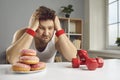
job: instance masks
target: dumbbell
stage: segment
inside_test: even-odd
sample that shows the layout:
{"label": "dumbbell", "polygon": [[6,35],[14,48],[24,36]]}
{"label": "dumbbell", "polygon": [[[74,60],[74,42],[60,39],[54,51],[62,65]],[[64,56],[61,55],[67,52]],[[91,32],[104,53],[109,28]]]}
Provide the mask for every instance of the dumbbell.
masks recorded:
{"label": "dumbbell", "polygon": [[[85,64],[89,70],[95,70],[98,66],[98,65],[97,61],[93,58],[90,58],[86,60]],[[73,58],[72,61],[72,67],[75,68],[79,68],[79,64],[80,66],[82,62],[81,60],[77,58]],[[82,63],[82,65],[83,65],[83,64]]]}
{"label": "dumbbell", "polygon": [[79,65],[85,65],[86,63],[86,58],[84,58],[88,56],[88,55],[86,50],[77,50],[77,54],[81,61],[81,64]]}
{"label": "dumbbell", "polygon": [[[85,50],[78,50],[78,54],[82,62],[81,65],[86,63],[85,62],[86,59],[84,60],[83,58],[89,58],[88,55],[87,51]],[[104,61],[102,58],[98,57],[96,58],[94,59],[96,59],[98,64],[98,68],[99,68],[103,67]]]}
{"label": "dumbbell", "polygon": [[103,62],[104,63],[102,58],[89,58],[86,50],[79,50],[78,49],[77,54],[80,58],[81,59],[77,58],[73,58],[72,61],[72,67],[74,68],[78,68],[80,64],[81,65],[86,65],[89,70],[95,70],[97,68],[101,68],[103,66]]}
{"label": "dumbbell", "polygon": [[[88,58],[94,60],[93,59],[95,58],[89,58],[88,55],[87,51],[85,50],[78,50],[78,52],[77,52],[79,57],[80,57],[81,62],[81,66],[83,63],[83,66]],[[97,59],[98,66],[99,68],[102,67],[104,62],[102,58],[98,57],[96,58],[95,59],[96,61]]]}

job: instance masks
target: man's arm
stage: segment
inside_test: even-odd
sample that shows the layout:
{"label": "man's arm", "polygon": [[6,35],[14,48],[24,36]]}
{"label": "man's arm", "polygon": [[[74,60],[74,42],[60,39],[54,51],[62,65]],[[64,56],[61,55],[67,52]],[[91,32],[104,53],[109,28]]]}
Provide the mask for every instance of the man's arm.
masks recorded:
{"label": "man's arm", "polygon": [[[77,49],[76,48],[73,44],[65,34],[63,34],[58,37],[57,38],[56,47],[59,52],[62,53],[65,58],[69,61],[71,61],[73,57],[74,58],[75,58],[77,53]],[[58,18],[56,15],[55,22],[55,27],[56,31],[58,31],[62,29],[60,25],[60,23]]]}
{"label": "man's arm", "polygon": [[7,59],[9,63],[14,63],[18,61],[19,57],[21,54],[20,55],[20,50],[26,48],[26,49],[29,48],[32,42],[33,38],[32,36],[26,33],[25,34],[25,30],[21,30],[17,31],[14,35],[13,42],[12,43],[6,50]]}
{"label": "man's arm", "polygon": [[[33,38],[33,36],[27,33],[26,30],[20,30],[16,32],[13,39],[13,43],[6,49],[7,59],[9,63],[14,63],[18,61],[19,57],[21,54],[20,55],[20,50],[26,48],[24,49],[28,49],[30,46],[32,42]],[[32,31],[36,31],[38,28],[39,24],[39,20],[38,17],[39,19],[38,12],[39,11],[35,11],[32,15],[30,19],[28,29],[29,27]]]}

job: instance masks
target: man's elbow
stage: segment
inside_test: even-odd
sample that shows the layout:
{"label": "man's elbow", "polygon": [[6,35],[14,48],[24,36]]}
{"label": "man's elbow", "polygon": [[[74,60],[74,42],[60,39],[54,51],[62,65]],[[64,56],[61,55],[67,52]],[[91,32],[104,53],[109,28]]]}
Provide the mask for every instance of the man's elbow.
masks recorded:
{"label": "man's elbow", "polygon": [[12,64],[13,62],[11,59],[11,58],[8,51],[6,51],[6,59],[8,63]]}
{"label": "man's elbow", "polygon": [[13,64],[17,62],[13,56],[12,56],[10,51],[8,50],[6,50],[6,59],[8,63]]}
{"label": "man's elbow", "polygon": [[17,62],[15,59],[10,56],[7,55],[6,58],[7,62],[11,64],[13,64]]}

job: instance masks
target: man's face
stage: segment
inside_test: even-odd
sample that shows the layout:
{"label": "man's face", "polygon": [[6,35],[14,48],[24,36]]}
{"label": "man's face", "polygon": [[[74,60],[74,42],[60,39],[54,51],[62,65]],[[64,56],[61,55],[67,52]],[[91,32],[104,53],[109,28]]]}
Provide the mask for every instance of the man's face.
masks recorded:
{"label": "man's face", "polygon": [[38,23],[40,24],[38,30],[37,28],[37,32],[36,36],[40,41],[44,43],[48,43],[51,39],[53,35],[54,31],[54,24],[53,20],[43,20]]}

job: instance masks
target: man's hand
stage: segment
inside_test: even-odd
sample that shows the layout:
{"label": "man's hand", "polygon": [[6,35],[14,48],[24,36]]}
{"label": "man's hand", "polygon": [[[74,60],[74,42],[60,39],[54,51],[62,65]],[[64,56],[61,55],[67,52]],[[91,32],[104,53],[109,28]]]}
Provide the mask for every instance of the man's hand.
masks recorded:
{"label": "man's hand", "polygon": [[37,11],[35,11],[32,15],[30,19],[28,28],[30,28],[34,30],[35,32],[38,28],[39,24],[39,12]]}
{"label": "man's hand", "polygon": [[59,19],[56,15],[54,22],[56,32],[57,31],[62,29],[60,23]]}

